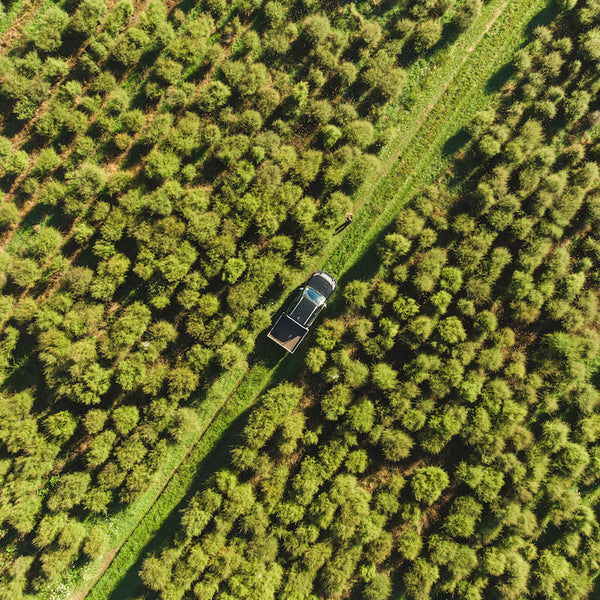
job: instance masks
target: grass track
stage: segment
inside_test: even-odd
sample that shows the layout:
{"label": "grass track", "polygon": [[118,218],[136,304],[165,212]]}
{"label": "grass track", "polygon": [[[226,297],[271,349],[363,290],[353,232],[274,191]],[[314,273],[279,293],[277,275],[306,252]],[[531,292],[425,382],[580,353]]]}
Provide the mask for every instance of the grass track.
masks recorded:
{"label": "grass track", "polygon": [[[525,5],[515,0],[488,3],[481,17],[471,30],[454,44],[450,50],[439,54],[438,60],[420,88],[416,102],[397,119],[398,130],[394,140],[383,152],[389,156],[389,166],[395,165],[389,174],[377,173],[373,179],[382,178],[376,185],[367,182],[359,193],[363,197],[353,225],[327,248],[325,265],[343,280],[369,268],[369,259],[374,260],[372,252],[367,253],[406,201],[450,164],[452,152],[447,150],[447,141],[456,136],[477,110],[491,102],[498,87],[489,84],[490,79],[524,40],[531,21],[548,2],[538,0]],[[267,385],[293,375],[303,360],[302,352],[281,364],[272,349],[259,342],[255,355],[257,361],[240,380],[240,372],[227,374],[214,384],[198,405],[198,411],[204,426],[190,445],[182,444],[157,475],[156,482],[141,499],[121,514],[111,540],[117,548],[102,565],[92,564],[76,597],[87,597],[96,600],[111,598],[121,600],[134,594],[138,585],[137,562],[152,539],[169,533],[165,523],[176,524],[176,508],[192,488],[205,459],[220,441],[236,431],[235,423]],[[409,73],[409,84],[417,81],[422,64]],[[535,20],[545,20],[552,12],[548,10]],[[159,483],[166,473],[170,481]],[[484,34],[491,19],[492,24],[488,34]],[[207,468],[211,470],[215,464],[212,459]],[[99,565],[102,569],[97,581]]]}
{"label": "grass track", "polygon": [[[354,264],[391,222],[403,204],[420,189],[433,182],[437,176],[451,165],[456,144],[460,139],[461,131],[476,112],[490,103],[497,90],[497,84],[492,77],[524,40],[529,27],[525,28],[524,24],[544,22],[552,15],[552,7],[540,12],[549,3],[542,0],[533,1],[525,6],[514,0],[509,0],[504,12],[482,41],[478,51],[467,49],[468,58],[461,73],[443,91],[435,105],[430,105],[424,97],[419,104],[428,115],[420,124],[418,131],[414,132],[413,120],[410,114],[405,113],[396,146],[392,143],[386,151],[401,159],[374,189],[372,200],[364,203],[351,228],[347,229],[347,243],[335,249],[324,266],[336,273],[345,271]],[[436,73],[430,82],[433,87],[444,87],[443,78]],[[406,143],[406,135],[411,136]]]}

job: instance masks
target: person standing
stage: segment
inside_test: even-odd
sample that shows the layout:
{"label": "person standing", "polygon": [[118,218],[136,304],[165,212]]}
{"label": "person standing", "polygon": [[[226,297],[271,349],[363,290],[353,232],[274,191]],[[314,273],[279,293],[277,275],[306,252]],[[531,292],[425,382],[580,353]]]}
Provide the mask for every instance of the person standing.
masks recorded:
{"label": "person standing", "polygon": [[343,223],[336,228],[335,233],[335,234],[339,234],[340,233],[353,222],[353,213],[351,212],[346,212],[345,215],[345,219]]}

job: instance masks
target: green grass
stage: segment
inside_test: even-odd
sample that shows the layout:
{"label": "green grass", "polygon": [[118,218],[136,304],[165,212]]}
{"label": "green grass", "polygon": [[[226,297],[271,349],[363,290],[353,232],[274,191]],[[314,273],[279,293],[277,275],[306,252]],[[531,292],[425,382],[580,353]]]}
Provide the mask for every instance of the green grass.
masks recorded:
{"label": "green grass", "polygon": [[[172,447],[172,451],[165,457],[160,467],[153,476],[153,480],[148,488],[137,501],[118,513],[104,520],[106,530],[109,532],[109,543],[112,548],[118,548],[129,535],[138,525],[140,520],[154,504],[164,485],[168,481],[178,481],[172,478],[175,469],[180,468],[180,464],[197,440],[211,423],[211,417],[218,412],[219,407],[223,400],[231,394],[246,371],[244,366],[237,371],[227,373],[213,384],[198,400],[198,414],[203,425],[201,430],[191,434],[179,444]],[[67,577],[38,595],[40,599],[68,598],[76,586],[86,589],[86,585],[93,581],[102,561],[98,560],[88,564],[82,569],[74,569]],[[97,518],[94,522],[100,522]]]}
{"label": "green grass", "polygon": [[[524,42],[526,34],[522,21],[529,21],[547,3],[539,0],[524,7],[518,3],[510,3],[481,44],[478,52],[473,51],[460,76],[455,78],[430,112],[426,124],[421,128],[422,134],[417,133],[408,145],[405,140],[412,127],[410,115],[405,114],[399,132],[397,145],[391,144],[388,151],[392,153],[401,151],[401,161],[375,188],[372,201],[362,207],[347,235],[348,242],[334,250],[324,266],[336,273],[347,270],[349,264],[354,264],[389,224],[405,202],[419,190],[431,183],[452,163],[453,153],[445,150],[448,141],[455,139],[477,111],[491,103],[497,90],[487,85],[491,76],[510,56],[517,47]],[[429,86],[441,86],[446,69],[443,65],[431,75]],[[419,108],[429,106],[425,97],[418,101]],[[548,11],[539,18],[545,19],[552,14]]]}
{"label": "green grass", "polygon": [[[540,0],[527,6],[514,2],[509,4],[475,50],[468,52],[474,42],[480,39],[486,26],[502,2],[489,2],[477,24],[450,49],[438,53],[423,83],[419,86],[425,67],[419,62],[408,73],[408,84],[419,88],[411,109],[398,114],[394,124],[398,127],[394,140],[382,153],[401,154],[401,162],[372,189],[372,196],[363,202],[352,226],[324,250],[327,258],[319,263],[345,279],[361,265],[359,259],[375,242],[407,200],[451,163],[453,153],[444,151],[445,143],[458,133],[477,110],[493,101],[498,87],[488,85],[490,78],[526,37],[525,26],[546,3]],[[107,570],[93,588],[88,597],[94,599],[129,597],[138,587],[137,563],[153,538],[155,547],[177,524],[176,508],[193,488],[203,481],[200,474],[210,473],[226,460],[227,443],[239,429],[239,419],[266,386],[294,375],[301,364],[308,344],[298,353],[281,362],[264,340],[258,342],[254,355],[256,361],[236,389],[234,376],[228,374],[218,381],[197,406],[204,425],[190,452],[162,493],[148,509],[148,503],[140,501],[129,507],[119,518],[118,534],[111,535],[114,542],[125,532],[125,542]],[[415,121],[432,106],[420,128]],[[372,188],[372,182],[367,182],[356,197]],[[156,484],[142,498],[157,494]],[[221,382],[234,379],[233,387]],[[94,583],[91,575],[84,588]],[[210,454],[209,464],[204,462]],[[136,518],[141,520],[135,527]]]}

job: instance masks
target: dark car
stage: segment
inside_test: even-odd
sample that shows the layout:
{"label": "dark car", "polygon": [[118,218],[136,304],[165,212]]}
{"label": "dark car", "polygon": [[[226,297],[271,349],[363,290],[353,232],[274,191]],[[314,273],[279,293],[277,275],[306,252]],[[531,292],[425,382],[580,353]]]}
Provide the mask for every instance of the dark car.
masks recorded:
{"label": "dark car", "polygon": [[277,320],[267,336],[292,354],[307,333],[309,328],[315,320],[322,309],[326,306],[326,302],[336,288],[336,281],[334,277],[325,271],[318,271],[313,273],[305,285],[301,287],[288,308]]}

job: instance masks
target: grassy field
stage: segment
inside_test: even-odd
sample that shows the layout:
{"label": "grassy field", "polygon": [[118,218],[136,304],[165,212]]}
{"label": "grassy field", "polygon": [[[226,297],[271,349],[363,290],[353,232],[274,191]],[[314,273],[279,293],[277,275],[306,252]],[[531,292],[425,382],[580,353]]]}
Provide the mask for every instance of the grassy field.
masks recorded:
{"label": "grassy field", "polygon": [[[447,141],[460,141],[461,129],[476,111],[492,101],[507,72],[501,68],[533,26],[548,16],[549,12],[537,14],[546,2],[535,2],[527,6],[499,1],[489,3],[473,28],[453,46],[439,51],[431,62],[423,80],[423,63],[417,63],[409,73],[408,87],[416,99],[408,111],[397,105],[395,122],[397,129],[393,142],[383,150],[384,169],[363,186],[356,197],[357,214],[352,227],[328,246],[320,264],[334,272],[342,282],[368,270],[374,244],[408,198],[442,172],[449,165],[455,146]],[[303,352],[282,362],[277,350],[267,345],[263,337],[258,343],[251,368],[246,372],[229,373],[214,384],[196,403],[203,427],[193,439],[181,445],[157,475],[155,483],[139,501],[113,520],[112,543],[117,551],[107,570],[96,583],[100,567],[106,567],[110,562],[92,564],[85,572],[83,585],[75,592],[80,599],[90,589],[89,598],[129,598],[137,586],[137,561],[144,551],[158,545],[177,519],[177,506],[202,478],[201,474],[213,470],[227,455],[227,443],[239,429],[240,418],[267,384],[293,376],[303,359]],[[165,488],[165,473],[169,481]]]}

